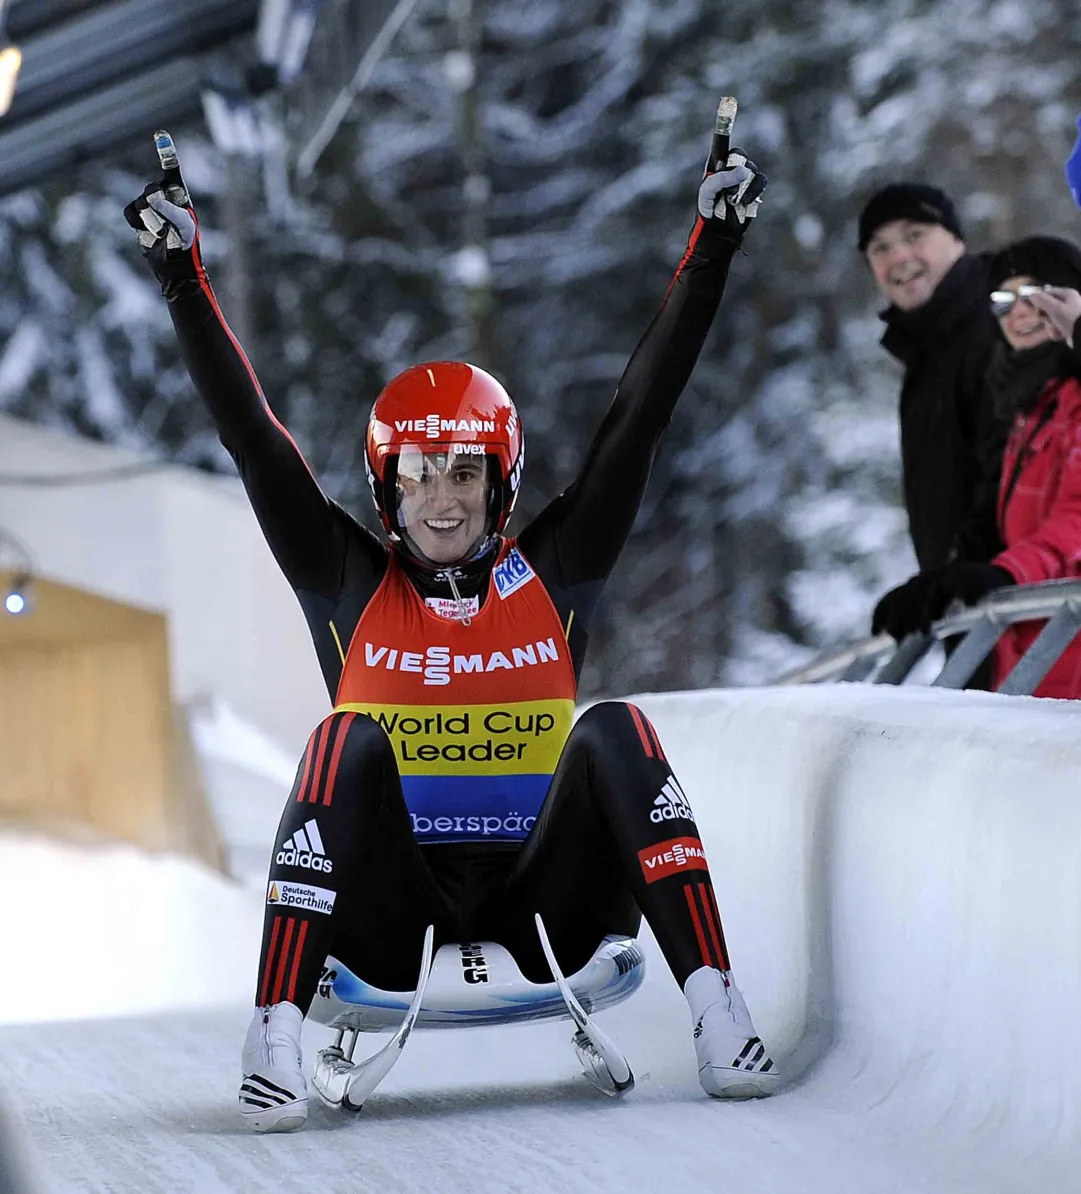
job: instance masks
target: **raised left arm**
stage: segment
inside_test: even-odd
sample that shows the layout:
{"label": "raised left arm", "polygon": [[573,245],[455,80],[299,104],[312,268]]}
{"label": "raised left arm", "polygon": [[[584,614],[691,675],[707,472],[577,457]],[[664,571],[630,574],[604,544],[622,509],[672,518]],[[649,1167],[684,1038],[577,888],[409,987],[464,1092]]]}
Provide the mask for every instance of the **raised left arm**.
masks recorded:
{"label": "raised left arm", "polygon": [[630,534],[648,482],[656,448],[695,365],[720,303],[732,259],[756,211],[767,178],[736,149],[723,170],[707,175],[699,190],[698,213],[686,250],[660,308],[628,362],[612,402],[590,446],[577,479],[536,518],[520,537],[526,556],[551,553],[561,583],[570,586],[604,579],[612,570]]}

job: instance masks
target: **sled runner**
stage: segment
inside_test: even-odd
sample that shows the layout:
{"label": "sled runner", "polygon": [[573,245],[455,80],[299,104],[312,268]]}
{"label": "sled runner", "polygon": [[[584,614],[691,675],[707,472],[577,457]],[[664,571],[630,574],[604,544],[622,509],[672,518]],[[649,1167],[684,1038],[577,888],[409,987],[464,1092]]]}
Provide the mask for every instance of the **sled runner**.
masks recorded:
{"label": "sled runner", "polygon": [[[608,1095],[617,1096],[633,1089],[634,1080],[629,1065],[618,1047],[592,1022],[591,1013],[621,1003],[638,989],[644,978],[644,954],[635,939],[619,936],[605,937],[587,964],[566,979],[558,967],[540,916],[536,917],[539,935],[554,978],[550,983],[531,983],[522,974],[508,949],[491,942],[443,944],[432,958],[433,929],[427,930],[417,989],[413,992],[390,992],[369,985],[333,957],[328,957],[308,1018],[338,1030],[337,1041],[317,1055],[313,1083],[320,1095],[329,1102],[356,1111],[397,1061],[413,1028],[456,1028],[569,1018],[577,1025],[573,1043],[588,1081]],[[380,1051],[364,1061],[353,1063],[352,1056],[360,1033],[394,1031],[394,1036]]]}

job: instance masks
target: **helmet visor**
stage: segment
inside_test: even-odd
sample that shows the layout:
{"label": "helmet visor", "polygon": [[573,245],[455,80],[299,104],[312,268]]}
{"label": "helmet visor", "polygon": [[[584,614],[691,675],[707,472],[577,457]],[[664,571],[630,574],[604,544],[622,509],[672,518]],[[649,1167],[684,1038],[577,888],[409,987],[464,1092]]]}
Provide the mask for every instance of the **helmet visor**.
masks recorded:
{"label": "helmet visor", "polygon": [[491,488],[486,454],[481,445],[468,443],[404,445],[397,460],[396,485],[398,526],[411,545],[424,557],[437,564],[450,564],[469,558],[489,531]]}

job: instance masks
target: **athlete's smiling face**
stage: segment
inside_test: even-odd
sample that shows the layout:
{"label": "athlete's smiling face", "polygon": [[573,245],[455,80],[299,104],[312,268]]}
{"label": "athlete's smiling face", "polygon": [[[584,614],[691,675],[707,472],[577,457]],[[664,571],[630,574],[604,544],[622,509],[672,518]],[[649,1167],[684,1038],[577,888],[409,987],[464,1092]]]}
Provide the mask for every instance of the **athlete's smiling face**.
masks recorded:
{"label": "athlete's smiling face", "polygon": [[399,523],[417,549],[432,562],[439,564],[453,564],[468,556],[485,532],[488,500],[488,486],[485,456],[442,450],[423,453],[404,451],[399,459],[397,483],[399,502]]}

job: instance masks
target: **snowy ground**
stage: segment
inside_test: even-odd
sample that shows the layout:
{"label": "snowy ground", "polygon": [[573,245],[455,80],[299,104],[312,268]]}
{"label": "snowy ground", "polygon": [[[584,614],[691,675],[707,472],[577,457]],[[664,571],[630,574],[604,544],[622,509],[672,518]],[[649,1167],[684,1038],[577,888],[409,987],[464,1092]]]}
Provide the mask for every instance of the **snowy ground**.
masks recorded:
{"label": "snowy ground", "polygon": [[[742,1194],[1072,1194],[1081,1165],[1081,1031],[1075,1011],[1081,1000],[1081,810],[1075,777],[1081,769],[1081,715],[1070,706],[973,694],[885,692],[847,688],[645,699],[697,810],[740,978],[761,1030],[793,1076],[792,1086],[768,1102],[728,1106],[705,1099],[697,1085],[686,1007],[648,938],[650,973],[640,994],[601,1017],[629,1054],[639,1086],[619,1104],[603,1099],[578,1075],[566,1024],[416,1034],[399,1066],[357,1119],[316,1107],[307,1129],[290,1137],[256,1138],[243,1131],[234,1110],[239,1043],[249,1015],[247,988],[257,907],[252,890],[167,862],[109,854],[81,860],[7,841],[0,867],[96,923],[111,908],[124,926],[107,948],[55,937],[63,918],[48,921],[49,948],[32,967],[16,949],[0,1045],[0,1083],[43,1190],[196,1192],[519,1191],[730,1191]],[[147,1015],[79,1020],[80,1006],[99,1012],[117,990]],[[325,1029],[308,1026],[307,1056],[326,1039]],[[168,1011],[170,974],[187,1009]],[[145,954],[155,981],[131,984]],[[154,940],[155,915],[172,924],[168,940]],[[196,1009],[210,988],[229,1005]],[[139,887],[124,902],[125,879]]]}
{"label": "snowy ground", "polygon": [[[898,1136],[889,1121],[875,1128],[871,1108],[845,1095],[845,1084],[825,1076],[766,1103],[723,1106],[704,1098],[695,1076],[686,1005],[651,950],[653,978],[634,1001],[603,1016],[640,1071],[637,1089],[622,1103],[611,1103],[580,1078],[565,1024],[418,1034],[380,1092],[356,1119],[317,1106],[306,1130],[291,1136],[254,1139],[240,1124],[233,1105],[238,1045],[248,1020],[247,1008],[0,1031],[7,1095],[20,1108],[40,1166],[54,1175],[54,1191],[168,1191],[172,1194],[308,1194],[412,1194],[417,1191],[553,1194],[565,1191],[730,1191],[742,1194],[888,1194],[1004,1190],[986,1164],[958,1180],[956,1156],[928,1152],[922,1135]],[[317,1026],[308,1035],[315,1048],[327,1038]]]}

